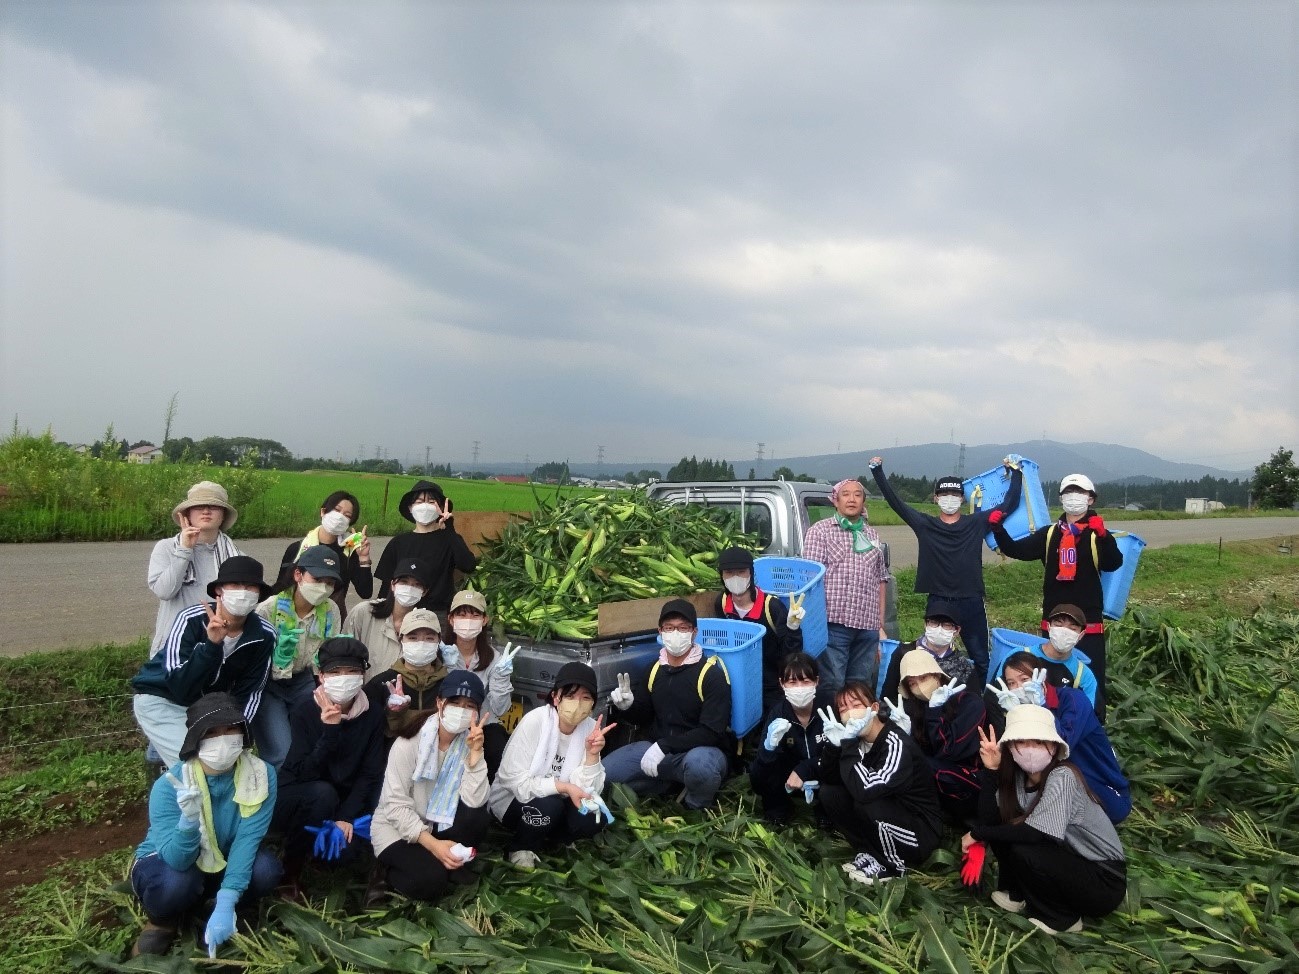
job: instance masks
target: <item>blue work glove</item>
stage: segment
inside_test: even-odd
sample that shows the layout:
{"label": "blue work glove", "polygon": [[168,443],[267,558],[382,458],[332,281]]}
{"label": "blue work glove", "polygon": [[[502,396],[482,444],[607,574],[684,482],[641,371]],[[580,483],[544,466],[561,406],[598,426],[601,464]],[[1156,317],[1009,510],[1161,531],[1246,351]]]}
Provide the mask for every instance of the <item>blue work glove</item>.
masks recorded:
{"label": "blue work glove", "polygon": [[205,928],[204,939],[207,945],[209,959],[215,959],[217,947],[231,938],[235,931],[235,910],[240,894],[235,891],[222,888],[216,893],[215,906]]}
{"label": "blue work glove", "polygon": [[802,788],[806,804],[813,804],[815,792],[819,789],[819,781],[804,781]]}
{"label": "blue work glove", "polygon": [[597,795],[591,795],[582,801],[580,808],[581,814],[594,814],[596,823],[600,823],[601,814],[606,818],[606,824],[614,823],[614,817],[605,802]]}
{"label": "blue work glove", "polygon": [[507,642],[504,652],[499,655],[495,668],[497,672],[503,675],[508,675],[512,674],[514,666],[514,660],[523,645],[515,646],[511,643]]}
{"label": "blue work glove", "polygon": [[335,829],[333,821],[326,821],[318,826],[304,826],[304,830],[315,835],[315,840],[313,846],[313,854],[316,858],[323,859],[328,858],[328,846],[331,832]]}
{"label": "blue work glove", "polygon": [[768,726],[764,742],[765,750],[774,751],[784,736],[791,728],[791,723],[788,719],[777,717]]}
{"label": "blue work glove", "polygon": [[441,644],[440,651],[443,664],[448,669],[460,669],[463,665],[460,653],[457,647],[453,644]]}
{"label": "blue work glove", "polygon": [[371,841],[371,836],[370,829],[372,817],[370,814],[356,818],[353,822],[353,831],[354,837],[358,837],[367,841]]}
{"label": "blue work glove", "polygon": [[888,719],[900,730],[904,733],[910,735],[912,730],[912,722],[910,717],[900,705],[885,698],[883,702],[888,708]]}
{"label": "blue work glove", "polygon": [[947,685],[938,687],[932,694],[928,703],[930,708],[935,708],[943,706],[951,697],[965,690],[966,684],[958,684],[956,678],[953,678]]}

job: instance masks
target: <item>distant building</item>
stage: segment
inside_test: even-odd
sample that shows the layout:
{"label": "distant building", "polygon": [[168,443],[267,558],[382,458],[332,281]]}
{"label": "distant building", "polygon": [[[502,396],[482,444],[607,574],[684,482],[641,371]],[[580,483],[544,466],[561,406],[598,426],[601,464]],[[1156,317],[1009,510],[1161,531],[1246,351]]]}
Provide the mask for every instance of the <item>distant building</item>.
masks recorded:
{"label": "distant building", "polygon": [[146,464],[156,462],[162,459],[164,455],[161,448],[148,444],[144,444],[130,450],[126,456],[129,463]]}
{"label": "distant building", "polygon": [[497,475],[486,478],[487,480],[502,483],[521,484],[525,484],[529,482],[528,477],[521,475]]}

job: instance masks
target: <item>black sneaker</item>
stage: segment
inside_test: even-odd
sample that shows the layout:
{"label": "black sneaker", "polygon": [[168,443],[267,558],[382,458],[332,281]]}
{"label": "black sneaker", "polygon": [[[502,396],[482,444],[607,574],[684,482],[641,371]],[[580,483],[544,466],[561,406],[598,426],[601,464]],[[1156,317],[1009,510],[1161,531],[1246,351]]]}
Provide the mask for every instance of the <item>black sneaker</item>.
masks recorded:
{"label": "black sneaker", "polygon": [[394,891],[387,880],[387,868],[380,863],[376,861],[370,872],[367,885],[363,899],[363,904],[366,909],[374,909],[382,905]]}
{"label": "black sneaker", "polygon": [[166,955],[177,938],[177,929],[147,922],[132,948],[129,957],[134,958],[143,954],[148,955]]}

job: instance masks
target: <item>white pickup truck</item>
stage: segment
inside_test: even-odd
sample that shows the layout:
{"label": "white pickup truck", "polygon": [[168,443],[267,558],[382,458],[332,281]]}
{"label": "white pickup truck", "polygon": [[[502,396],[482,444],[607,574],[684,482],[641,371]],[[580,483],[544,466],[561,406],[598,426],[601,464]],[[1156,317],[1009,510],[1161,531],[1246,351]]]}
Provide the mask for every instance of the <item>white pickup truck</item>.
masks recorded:
{"label": "white pickup truck", "polygon": [[[713,510],[730,525],[758,536],[766,556],[801,557],[805,534],[812,523],[835,513],[829,498],[830,484],[780,481],[654,483],[646,491],[648,499],[668,504],[694,504]],[[596,673],[598,684],[597,710],[602,709],[621,672],[630,672],[635,676],[648,670],[659,653],[653,630],[619,637],[584,640],[533,640],[506,634],[522,647],[514,663],[515,705],[501,720],[509,730],[523,713],[545,699],[562,664],[575,659],[590,663]],[[896,585],[890,578],[884,615],[886,632],[896,633]],[[888,546],[882,545],[887,564]]]}

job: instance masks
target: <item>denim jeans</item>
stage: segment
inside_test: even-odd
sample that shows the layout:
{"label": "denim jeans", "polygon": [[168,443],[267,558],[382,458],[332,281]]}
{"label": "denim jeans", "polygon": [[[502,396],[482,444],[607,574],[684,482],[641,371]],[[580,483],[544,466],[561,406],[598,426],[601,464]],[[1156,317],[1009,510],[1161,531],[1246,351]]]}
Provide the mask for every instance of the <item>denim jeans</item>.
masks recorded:
{"label": "denim jeans", "polygon": [[979,669],[979,680],[985,682],[991,676],[987,672],[989,661],[989,630],[985,604],[982,595],[971,597],[951,597],[947,599],[960,615],[957,621],[961,628],[960,638],[969,657]]}
{"label": "denim jeans", "polygon": [[290,712],[301,701],[310,698],[317,684],[314,674],[309,670],[303,670],[286,680],[268,679],[253,724],[253,734],[259,757],[278,770],[286,758],[291,743]]}
{"label": "denim jeans", "polygon": [[[135,860],[130,871],[130,883],[148,918],[160,926],[175,927],[182,916],[198,907],[206,896],[215,894],[225,873],[203,873],[196,864],[185,870],[174,870],[157,853]],[[239,908],[250,908],[263,896],[275,889],[282,875],[281,862],[266,849],[260,849],[254,862],[249,886],[239,900]]]}
{"label": "denim jeans", "polygon": [[641,770],[639,762],[655,741],[639,741],[626,745],[603,758],[607,782],[626,784],[639,794],[663,794],[669,791],[674,783],[684,785],[683,803],[687,808],[696,809],[711,805],[725,778],[729,765],[728,759],[721,749],[713,747],[697,747],[683,753],[665,755],[659,764],[657,777],[646,776]]}
{"label": "denim jeans", "polygon": [[828,646],[820,659],[820,686],[833,692],[837,691],[847,682],[856,681],[865,683],[874,689],[878,667],[879,630],[856,629],[837,623],[828,623]]}

